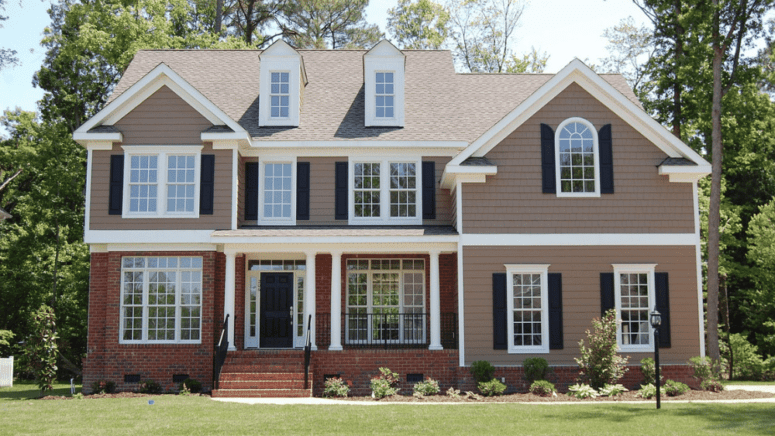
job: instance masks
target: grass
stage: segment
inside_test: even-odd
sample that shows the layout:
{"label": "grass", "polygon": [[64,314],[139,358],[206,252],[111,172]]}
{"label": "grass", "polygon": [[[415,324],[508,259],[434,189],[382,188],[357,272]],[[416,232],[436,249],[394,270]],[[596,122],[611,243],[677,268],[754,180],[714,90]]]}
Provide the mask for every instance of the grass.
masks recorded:
{"label": "grass", "polygon": [[[149,398],[95,399],[56,401],[33,400],[38,394],[36,385],[22,384],[0,390],[0,434],[170,434],[360,434],[570,434],[644,434],[644,430],[649,434],[736,434],[769,435],[775,424],[775,408],[773,404],[663,404],[661,410],[655,410],[654,404],[592,404],[570,405],[505,404],[459,405],[427,405],[395,404],[375,406],[353,405],[312,406],[306,405],[251,405],[215,402],[208,397],[164,396],[153,397],[154,405],[148,405]],[[57,394],[69,393],[69,385],[57,385]]]}
{"label": "grass", "polygon": [[775,386],[775,381],[755,381],[733,380],[725,380],[721,380],[721,382],[724,386],[729,385],[754,385],[771,386]]}
{"label": "grass", "polygon": [[[36,383],[25,381],[14,381],[13,386],[0,388],[0,402],[7,400],[14,400],[35,399],[41,397],[41,392]],[[63,396],[70,396],[70,383],[54,383],[54,390],[46,393],[46,395]],[[81,384],[75,384],[76,392],[81,392]]]}

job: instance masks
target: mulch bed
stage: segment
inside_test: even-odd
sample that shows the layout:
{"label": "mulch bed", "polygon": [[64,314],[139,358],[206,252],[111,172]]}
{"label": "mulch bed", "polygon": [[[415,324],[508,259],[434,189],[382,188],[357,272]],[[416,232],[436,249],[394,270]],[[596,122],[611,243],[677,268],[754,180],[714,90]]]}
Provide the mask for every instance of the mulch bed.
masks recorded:
{"label": "mulch bed", "polygon": [[[92,399],[115,398],[130,398],[153,397],[158,397],[164,395],[168,396],[173,395],[177,396],[177,394],[146,394],[131,392],[118,392],[120,393],[106,394],[98,394],[84,395],[82,399]],[[45,400],[72,400],[76,398],[69,396],[46,396],[38,399]],[[206,396],[206,394],[200,394],[188,394],[191,396]]]}
{"label": "mulch bed", "polygon": [[[349,397],[342,400],[355,401],[404,402],[409,403],[435,402],[454,403],[458,402],[475,403],[505,403],[528,402],[612,402],[631,401],[656,402],[655,398],[643,399],[634,390],[615,397],[603,397],[580,399],[563,394],[558,394],[554,396],[544,397],[528,393],[522,394],[513,394],[476,399],[468,398],[463,392],[458,399],[444,395],[438,395],[419,398],[407,395],[397,395],[377,400],[370,397]],[[766,398],[774,398],[775,396],[771,393],[736,390],[725,391],[718,393],[706,391],[693,390],[682,395],[675,397],[670,397],[662,394],[661,400],[666,402],[678,400],[687,401],[730,400],[744,400]]]}

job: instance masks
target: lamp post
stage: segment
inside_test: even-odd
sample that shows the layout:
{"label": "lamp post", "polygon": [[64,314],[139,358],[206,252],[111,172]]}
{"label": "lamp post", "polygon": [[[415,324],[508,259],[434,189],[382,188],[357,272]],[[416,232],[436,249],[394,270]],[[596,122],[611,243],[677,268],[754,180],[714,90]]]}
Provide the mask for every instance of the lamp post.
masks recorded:
{"label": "lamp post", "polygon": [[659,351],[659,328],[661,324],[661,315],[655,307],[650,316],[650,322],[651,326],[654,330],[654,341],[655,363],[656,400],[656,408],[661,409],[660,386]]}

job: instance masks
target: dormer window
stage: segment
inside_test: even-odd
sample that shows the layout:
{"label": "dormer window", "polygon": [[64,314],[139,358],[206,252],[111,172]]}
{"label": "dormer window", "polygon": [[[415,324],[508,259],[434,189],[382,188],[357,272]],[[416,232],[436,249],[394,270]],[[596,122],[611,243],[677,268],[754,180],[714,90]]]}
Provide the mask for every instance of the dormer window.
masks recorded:
{"label": "dormer window", "polygon": [[388,41],[383,40],[364,55],[365,127],[404,127],[404,83],[405,55]]}
{"label": "dormer window", "polygon": [[394,118],[394,73],[390,72],[376,72],[376,118]]}
{"label": "dormer window", "polygon": [[289,101],[290,97],[289,86],[289,72],[271,72],[271,92],[270,96],[271,102],[271,118],[288,118],[289,114]]}

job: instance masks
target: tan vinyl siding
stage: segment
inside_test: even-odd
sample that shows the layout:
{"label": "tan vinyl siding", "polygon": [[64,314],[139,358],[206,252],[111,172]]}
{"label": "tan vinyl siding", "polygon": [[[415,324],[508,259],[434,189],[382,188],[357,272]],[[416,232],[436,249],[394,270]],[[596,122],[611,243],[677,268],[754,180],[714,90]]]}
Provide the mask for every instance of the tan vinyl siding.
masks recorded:
{"label": "tan vinyl siding", "polygon": [[436,206],[436,219],[430,220],[423,220],[423,225],[451,225],[453,212],[452,201],[450,194],[450,190],[440,188],[440,181],[446,165],[452,159],[449,157],[423,157],[422,161],[431,161],[435,162],[435,166]]}
{"label": "tan vinyl siding", "polygon": [[[662,364],[682,364],[692,357],[700,354],[698,308],[695,257],[695,246],[635,247],[596,246],[578,247],[488,247],[464,247],[463,257],[465,302],[465,358],[467,366],[477,360],[487,360],[496,365],[519,365],[525,358],[536,356],[528,354],[508,354],[507,350],[493,350],[492,277],[493,272],[506,272],[504,264],[550,264],[549,273],[562,273],[564,349],[538,355],[547,359],[550,365],[575,365],[574,357],[579,357],[579,340],[586,338],[585,331],[592,328],[590,319],[600,316],[600,272],[613,272],[612,264],[656,263],[656,272],[669,272],[671,337],[673,347],[660,349]],[[628,353],[630,362],[636,364],[644,357],[653,357],[653,353]]]}
{"label": "tan vinyl siding", "polygon": [[299,157],[298,162],[310,162],[310,220],[297,221],[297,225],[347,225],[347,220],[335,220],[335,162],[348,162],[348,157],[313,157],[303,158]]}
{"label": "tan vinyl siding", "polygon": [[201,154],[211,154],[215,156],[214,215],[202,215],[198,218],[140,218],[124,219],[119,215],[108,215],[108,209],[110,177],[110,156],[116,154],[124,154],[120,143],[114,143],[112,151],[93,151],[91,199],[90,216],[90,230],[214,230],[231,228],[232,150],[213,150],[211,143],[205,143]]}
{"label": "tan vinyl siding", "polygon": [[197,111],[166,86],[163,86],[115,124],[114,126],[122,132],[124,144],[137,145],[197,145],[201,143],[201,132],[213,125]]}
{"label": "tan vinyl siding", "polygon": [[[485,184],[463,183],[463,218],[465,233],[694,233],[692,183],[670,183],[667,176],[659,176],[657,167],[667,156],[628,124],[576,84],[572,84],[488,153],[486,157],[499,166],[497,175],[488,177]],[[598,198],[557,198],[555,194],[542,194],[540,124],[544,122],[556,130],[560,123],[570,117],[583,117],[594,125],[597,131],[606,124],[612,124],[614,173],[614,194],[603,194]]]}

